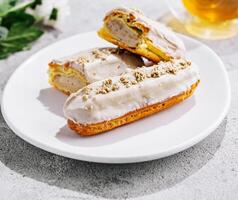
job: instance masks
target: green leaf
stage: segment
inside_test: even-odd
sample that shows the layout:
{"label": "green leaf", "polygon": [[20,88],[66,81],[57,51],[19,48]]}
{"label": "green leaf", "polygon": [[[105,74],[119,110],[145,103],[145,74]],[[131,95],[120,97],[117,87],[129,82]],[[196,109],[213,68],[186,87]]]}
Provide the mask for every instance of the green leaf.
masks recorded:
{"label": "green leaf", "polygon": [[58,9],[57,8],[53,8],[50,15],[49,20],[55,20],[56,21],[58,17]]}
{"label": "green leaf", "polygon": [[6,0],[8,1],[4,1],[1,5],[0,3],[0,17],[2,17],[8,15],[10,13],[18,12],[21,11],[25,11],[25,9],[31,7],[31,8],[35,8],[36,6],[41,4],[42,3],[41,0],[34,0],[28,1],[24,1],[18,4],[15,4],[19,1],[15,0]]}
{"label": "green leaf", "polygon": [[24,50],[29,48],[29,44],[39,38],[43,33],[43,32],[39,27],[35,26],[27,27],[29,26],[23,23],[15,23],[17,24],[13,24],[6,38],[0,40],[0,59],[6,58],[7,57],[11,54],[18,51]]}
{"label": "green leaf", "polygon": [[7,15],[12,12],[22,11],[24,10],[32,4],[32,2],[23,2],[19,4],[16,4],[17,1],[14,2],[14,1],[5,0],[1,5],[0,3],[0,17],[3,17]]}
{"label": "green leaf", "polygon": [[3,16],[5,13],[6,12],[11,9],[12,5],[11,6],[10,2],[5,0],[6,1],[1,2],[0,5],[0,16]]}
{"label": "green leaf", "polygon": [[22,46],[18,46],[15,44],[4,45],[4,42],[3,45],[0,41],[0,59],[6,58],[7,57],[14,52],[19,51],[21,51],[23,47]]}
{"label": "green leaf", "polygon": [[13,24],[18,23],[23,23],[27,25],[28,26],[30,26],[34,24],[35,20],[34,16],[31,15],[27,13],[21,12],[23,11],[19,11],[17,12],[12,12],[7,15],[6,16],[2,18],[2,21],[1,26],[3,26],[9,29],[10,29]]}
{"label": "green leaf", "polygon": [[35,9],[37,5],[41,5],[42,4],[42,0],[35,0],[30,7],[33,9]]}
{"label": "green leaf", "polygon": [[33,41],[42,35],[43,33],[38,27],[34,26],[29,27],[25,24],[19,23],[15,23],[10,30],[8,35],[6,39],[2,41],[23,42],[29,42]]}
{"label": "green leaf", "polygon": [[[40,0],[30,0],[24,1],[20,0],[20,4],[18,0],[0,0],[0,55],[0,59],[6,58],[10,55],[15,52],[29,49],[31,43],[39,38],[44,32],[36,25],[38,18],[26,12],[26,8],[34,9],[43,2]],[[53,14],[53,18],[57,18],[57,9]]]}
{"label": "green leaf", "polygon": [[18,0],[8,0],[8,1],[11,6],[15,6],[17,4]]}
{"label": "green leaf", "polygon": [[3,39],[5,39],[7,37],[8,33],[8,29],[2,26],[0,26],[0,40]]}

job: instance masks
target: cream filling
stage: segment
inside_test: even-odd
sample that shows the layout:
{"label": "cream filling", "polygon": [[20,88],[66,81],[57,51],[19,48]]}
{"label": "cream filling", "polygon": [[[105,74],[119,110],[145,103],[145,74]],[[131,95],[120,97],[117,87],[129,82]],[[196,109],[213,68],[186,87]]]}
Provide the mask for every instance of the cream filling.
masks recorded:
{"label": "cream filling", "polygon": [[[134,111],[143,107],[164,101],[172,97],[180,94],[190,88],[192,84],[196,83],[199,79],[199,75],[197,67],[193,64],[191,66],[177,72],[176,75],[172,74],[167,74],[157,78],[149,78],[139,83],[128,88],[125,87],[115,91],[104,94],[99,94],[94,96],[86,101],[84,101],[82,97],[83,94],[82,89],[76,93],[72,94],[67,100],[64,106],[64,113],[66,117],[76,123],[85,124],[93,124],[117,118],[126,114],[129,112]],[[96,87],[101,84],[101,81],[92,84],[93,87]],[[113,77],[111,81],[116,81],[121,77]],[[130,72],[127,75],[132,77],[134,73]]]}
{"label": "cream filling", "polygon": [[64,75],[60,74],[62,75],[57,75],[55,76],[53,82],[54,80],[55,84],[58,88],[63,90],[63,91],[72,93],[78,91],[78,89],[79,89],[85,86],[87,84],[81,81],[78,78],[71,76]]}
{"label": "cream filling", "polygon": [[113,20],[109,20],[106,25],[107,25],[108,30],[112,33],[111,34],[119,40],[126,44],[130,47],[134,47],[134,48],[138,45],[139,41],[139,37],[140,35],[135,31],[137,30],[132,30],[132,28],[131,28],[125,23],[123,19],[111,19]]}
{"label": "cream filling", "polygon": [[163,24],[153,20],[147,17],[140,12],[136,11],[132,9],[124,8],[118,8],[109,12],[105,17],[109,17],[111,14],[112,16],[112,20],[108,20],[107,24],[111,24],[110,27],[107,27],[117,38],[121,39],[124,43],[129,45],[131,47],[136,47],[136,44],[139,44],[139,34],[135,36],[131,34],[135,34],[129,26],[126,27],[122,25],[126,23],[118,23],[123,20],[121,19],[116,21],[115,17],[113,17],[114,11],[119,11],[125,14],[126,15],[134,15],[136,23],[137,22],[139,22],[149,28],[149,31],[146,36],[152,43],[153,45],[169,56],[176,58],[184,57],[185,47],[182,41],[176,34]]}

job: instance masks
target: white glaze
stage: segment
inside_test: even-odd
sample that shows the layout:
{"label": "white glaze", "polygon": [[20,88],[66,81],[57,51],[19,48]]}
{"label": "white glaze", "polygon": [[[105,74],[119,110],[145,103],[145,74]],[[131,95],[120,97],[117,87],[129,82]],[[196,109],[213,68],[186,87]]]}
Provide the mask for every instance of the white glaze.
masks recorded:
{"label": "white glaze", "polygon": [[[60,59],[61,60],[55,60],[54,62],[58,64],[63,66],[67,63],[70,63],[70,67],[71,67],[81,72],[85,77],[88,83],[92,83],[96,81],[104,79],[108,77],[120,75],[128,71],[128,70],[143,66],[143,60],[139,57],[135,55],[125,51],[120,53],[112,53],[108,51],[116,51],[116,48],[97,48],[99,49],[93,49],[84,51],[72,56]],[[98,50],[102,53],[102,57],[98,57],[93,54],[94,50]],[[88,61],[84,63],[82,63],[76,61],[81,58],[85,59]],[[103,53],[103,51],[105,51],[108,53]]]}
{"label": "white glaze", "polygon": [[[103,81],[99,81],[92,84],[89,87],[93,89],[89,95],[90,98],[84,102],[82,96],[85,95],[85,91],[82,89],[75,93],[70,96],[67,100],[64,106],[64,113],[66,117],[76,123],[87,124],[92,124],[101,122],[113,119],[122,116],[131,111],[150,105],[160,102],[177,95],[189,89],[190,86],[195,83],[199,80],[199,75],[197,67],[193,64],[185,69],[180,70],[175,74],[168,73],[159,77],[155,78],[147,78],[141,82],[128,88],[120,86],[119,90],[114,91],[104,94],[95,94],[94,89],[100,86]],[[139,71],[150,72],[156,67],[160,65],[160,64],[150,67],[145,68],[141,68]],[[133,72],[129,72],[125,75],[133,80],[134,77]],[[120,76],[110,78],[114,82],[119,82]]]}

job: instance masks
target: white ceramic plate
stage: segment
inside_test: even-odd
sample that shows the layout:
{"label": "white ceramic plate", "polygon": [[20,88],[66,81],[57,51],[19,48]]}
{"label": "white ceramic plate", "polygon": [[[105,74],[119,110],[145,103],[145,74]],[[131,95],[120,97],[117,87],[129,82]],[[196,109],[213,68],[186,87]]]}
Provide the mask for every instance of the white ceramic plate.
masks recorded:
{"label": "white ceramic plate", "polygon": [[218,56],[210,49],[196,40],[183,36],[181,36],[188,50],[188,57],[199,66],[201,74],[201,83],[193,96],[187,100],[169,109],[147,118],[100,135],[91,137],[80,137],[67,128],[66,121],[62,112],[62,106],[67,97],[54,89],[48,83],[47,78],[47,63],[53,58],[63,57],[77,52],[86,49],[95,47],[108,46],[109,44],[98,37],[95,32],[91,32],[74,36],[56,43],[38,52],[21,65],[10,78],[5,88],[2,101],[2,112],[5,119],[12,130],[20,137],[32,144],[47,151],[67,157],[88,161],[108,163],[125,163],[145,161],[159,158],[171,155],[190,147],[200,141],[211,133],[221,122],[227,113],[230,101],[230,87],[228,77],[224,67]]}

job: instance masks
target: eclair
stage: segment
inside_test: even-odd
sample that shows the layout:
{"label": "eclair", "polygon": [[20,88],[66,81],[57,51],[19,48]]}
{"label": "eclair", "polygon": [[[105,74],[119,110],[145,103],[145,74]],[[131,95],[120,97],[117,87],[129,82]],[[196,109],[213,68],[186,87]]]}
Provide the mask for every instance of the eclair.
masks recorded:
{"label": "eclair", "polygon": [[112,77],[98,81],[84,87],[75,93],[71,94],[66,101],[63,109],[65,117],[68,119],[68,126],[77,133],[83,136],[88,136],[98,134],[138,120],[156,113],[180,102],[192,95],[200,80],[198,69],[195,64],[183,59],[173,59],[169,61],[162,61],[157,64],[150,67],[143,67],[132,70],[122,75]]}
{"label": "eclair", "polygon": [[98,31],[98,35],[102,38],[120,47],[132,52],[140,55],[152,61],[157,63],[161,60],[169,60],[173,58],[184,58],[185,47],[183,43],[179,37],[168,28],[164,25],[158,22],[148,18],[141,12],[137,10],[130,9],[124,8],[118,8],[112,10],[105,15],[103,27]]}
{"label": "eclair", "polygon": [[144,63],[141,57],[125,50],[121,49],[108,47],[109,48],[99,48],[83,51],[75,55],[65,58],[57,60],[54,60],[49,63],[49,68],[48,72],[49,76],[49,83],[56,88],[61,91],[68,95],[91,83],[104,79],[108,77],[117,76],[122,74],[128,71],[128,70],[143,66]]}

